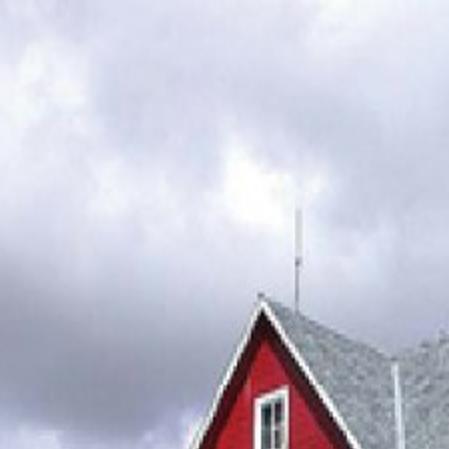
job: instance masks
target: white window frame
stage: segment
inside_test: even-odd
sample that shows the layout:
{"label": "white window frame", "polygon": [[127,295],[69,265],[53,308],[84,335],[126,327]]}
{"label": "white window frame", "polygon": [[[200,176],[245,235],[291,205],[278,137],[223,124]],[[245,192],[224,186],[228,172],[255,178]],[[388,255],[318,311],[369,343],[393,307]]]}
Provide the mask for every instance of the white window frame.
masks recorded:
{"label": "white window frame", "polygon": [[259,396],[255,399],[254,403],[253,432],[254,449],[261,449],[262,447],[261,435],[262,431],[262,424],[261,413],[263,405],[276,401],[277,399],[281,399],[284,404],[284,416],[285,424],[284,435],[285,441],[283,449],[289,449],[289,429],[290,425],[289,418],[289,411],[290,407],[289,398],[289,390],[287,385]]}

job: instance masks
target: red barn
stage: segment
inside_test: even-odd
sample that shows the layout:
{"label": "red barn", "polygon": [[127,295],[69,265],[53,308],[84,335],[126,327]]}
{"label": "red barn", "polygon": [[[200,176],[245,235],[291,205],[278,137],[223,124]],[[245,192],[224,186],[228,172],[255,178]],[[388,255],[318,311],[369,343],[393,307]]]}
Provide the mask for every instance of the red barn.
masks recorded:
{"label": "red barn", "polygon": [[257,306],[216,394],[210,409],[190,449],[445,449],[449,449],[449,341],[445,339],[390,357],[364,344],[353,341],[279,304],[269,301],[261,301]]}

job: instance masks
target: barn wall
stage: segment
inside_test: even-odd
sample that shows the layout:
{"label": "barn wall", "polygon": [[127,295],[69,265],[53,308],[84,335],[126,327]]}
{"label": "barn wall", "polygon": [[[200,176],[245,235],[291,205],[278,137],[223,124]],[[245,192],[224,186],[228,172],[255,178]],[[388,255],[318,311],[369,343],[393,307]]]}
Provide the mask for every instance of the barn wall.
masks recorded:
{"label": "barn wall", "polygon": [[234,378],[224,396],[217,416],[204,441],[202,449],[253,449],[253,413],[254,399],[260,395],[285,385],[289,387],[290,403],[290,426],[289,431],[290,449],[349,449],[343,435],[337,427],[305,378],[298,370],[287,351],[266,319],[262,319],[257,325]]}

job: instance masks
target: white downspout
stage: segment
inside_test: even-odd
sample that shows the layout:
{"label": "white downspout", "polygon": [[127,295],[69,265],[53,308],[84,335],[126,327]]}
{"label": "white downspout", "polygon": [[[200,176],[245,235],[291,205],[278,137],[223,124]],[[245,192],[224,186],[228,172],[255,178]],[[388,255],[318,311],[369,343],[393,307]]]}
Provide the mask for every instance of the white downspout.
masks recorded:
{"label": "white downspout", "polygon": [[405,432],[403,416],[402,391],[400,377],[400,372],[399,363],[395,360],[393,360],[391,371],[392,373],[394,388],[394,414],[395,418],[396,440],[396,449],[406,449]]}

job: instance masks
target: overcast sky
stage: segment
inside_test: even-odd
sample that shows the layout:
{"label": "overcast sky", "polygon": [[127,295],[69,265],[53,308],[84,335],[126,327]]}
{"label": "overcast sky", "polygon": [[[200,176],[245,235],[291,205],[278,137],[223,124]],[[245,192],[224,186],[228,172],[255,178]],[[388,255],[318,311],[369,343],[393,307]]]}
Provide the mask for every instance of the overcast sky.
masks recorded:
{"label": "overcast sky", "polygon": [[163,0],[0,0],[0,449],[182,449],[209,400],[260,290],[287,304],[292,304],[293,207],[299,203],[305,210],[305,256],[302,297],[303,312],[351,336],[390,352],[435,336],[449,325],[448,276],[449,252],[449,3],[445,0]]}

